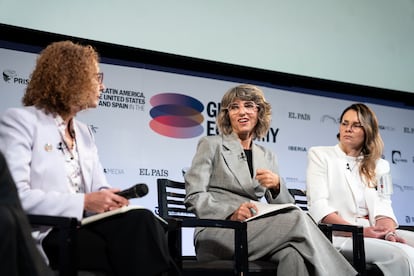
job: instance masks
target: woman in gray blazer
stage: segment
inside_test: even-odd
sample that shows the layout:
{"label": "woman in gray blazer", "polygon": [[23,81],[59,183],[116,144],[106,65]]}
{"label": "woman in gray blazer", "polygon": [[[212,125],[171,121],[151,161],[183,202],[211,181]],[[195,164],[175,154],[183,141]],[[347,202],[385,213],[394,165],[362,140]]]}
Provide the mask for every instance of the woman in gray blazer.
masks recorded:
{"label": "woman in gray blazer", "polygon": [[[0,121],[0,149],[6,157],[12,175],[16,183],[18,192],[23,208],[27,213],[32,214],[76,217],[80,221],[85,215],[99,213],[119,208],[129,204],[127,199],[116,194],[119,190],[109,186],[99,159],[93,136],[88,126],[74,118],[78,112],[87,108],[94,108],[98,106],[100,93],[105,88],[103,84],[103,73],[99,73],[98,54],[91,46],[85,46],[66,41],[51,43],[39,56],[23,99],[24,107],[7,109]],[[140,209],[110,217],[78,228],[77,235],[77,268],[83,270],[103,270],[108,275],[158,275],[168,270],[169,262],[168,249],[163,228],[150,210]],[[58,255],[58,234],[56,229],[43,229],[33,232],[40,249],[44,250],[50,262],[55,263]]]}
{"label": "woman in gray blazer", "polygon": [[[340,116],[340,124],[338,137],[339,143],[334,146],[320,146],[310,148],[308,155],[307,184],[307,191],[309,210],[315,221],[334,224],[347,224],[364,226],[364,237],[366,261],[377,265],[385,275],[414,275],[414,233],[397,229],[398,225],[391,203],[392,183],[389,163],[381,157],[384,145],[379,132],[378,122],[374,112],[367,105],[360,103],[349,105]],[[346,256],[352,259],[352,239],[336,233],[333,238],[333,244]]]}
{"label": "woman in gray blazer", "polygon": [[[271,106],[265,99],[262,91],[256,86],[245,84],[231,89],[223,96],[217,122],[221,135],[205,137],[200,140],[191,167],[185,174],[186,190],[186,206],[200,218],[226,219],[238,221],[249,219],[247,229],[249,252],[249,260],[271,260],[278,264],[278,275],[356,275],[355,269],[332,246],[308,215],[293,206],[262,216],[258,201],[265,198],[268,203],[277,205],[294,202],[278,172],[278,167],[275,154],[262,146],[253,143],[253,139],[263,137],[270,127],[271,113]],[[195,231],[196,256],[201,260],[230,259],[233,255],[233,234],[230,230],[215,228],[202,228]]]}

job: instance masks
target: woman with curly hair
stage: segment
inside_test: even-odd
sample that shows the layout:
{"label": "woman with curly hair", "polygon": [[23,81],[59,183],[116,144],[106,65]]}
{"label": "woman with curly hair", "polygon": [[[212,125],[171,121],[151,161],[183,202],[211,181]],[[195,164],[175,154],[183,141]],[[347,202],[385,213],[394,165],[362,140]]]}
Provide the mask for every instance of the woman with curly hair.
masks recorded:
{"label": "woman with curly hair", "polygon": [[[398,223],[391,205],[391,197],[392,185],[389,162],[381,158],[384,146],[379,131],[377,116],[367,105],[360,103],[355,103],[346,108],[341,114],[338,137],[339,143],[334,146],[322,146],[310,148],[308,155],[307,182],[307,192],[309,211],[315,221],[330,224],[336,224],[359,225],[364,227],[364,239],[366,259],[367,263],[375,263],[385,275],[414,275],[414,233],[397,229]],[[343,233],[336,233],[333,239],[334,245],[348,258],[352,258],[352,239]]]}
{"label": "woman with curly hair", "polygon": [[[76,217],[79,221],[85,216],[116,209],[129,204],[127,199],[117,194],[120,190],[112,187],[108,184],[100,161],[92,133],[88,126],[76,119],[76,114],[80,111],[98,106],[100,94],[104,88],[103,73],[99,72],[98,54],[93,47],[76,44],[70,41],[54,42],[46,47],[39,56],[23,99],[24,107],[7,109],[0,121],[0,149],[5,155],[12,175],[16,183],[19,196],[25,211],[30,214]],[[159,275],[169,269],[169,257],[164,228],[149,210],[140,209],[113,216],[79,227],[77,231],[77,269],[104,271],[106,275]],[[58,255],[58,231],[54,229],[43,229],[33,232],[40,248],[52,265],[56,266]]]}
{"label": "woman with curly hair", "polygon": [[[200,140],[190,169],[185,173],[186,191],[186,206],[200,218],[226,219],[236,221],[247,221],[248,256],[249,260],[265,260],[274,262],[277,267],[277,275],[356,275],[357,273],[341,254],[340,255],[307,214],[292,204],[285,208],[281,204],[294,202],[278,171],[278,165],[275,154],[269,149],[254,143],[254,139],[264,137],[269,129],[271,120],[271,105],[266,101],[263,92],[257,87],[246,83],[230,89],[223,97],[217,123],[220,131],[220,135],[204,137]],[[194,234],[197,258],[203,260],[232,259],[233,255],[233,233],[230,229],[210,228],[198,228]],[[273,209],[281,209],[262,217],[261,199],[266,200]]]}

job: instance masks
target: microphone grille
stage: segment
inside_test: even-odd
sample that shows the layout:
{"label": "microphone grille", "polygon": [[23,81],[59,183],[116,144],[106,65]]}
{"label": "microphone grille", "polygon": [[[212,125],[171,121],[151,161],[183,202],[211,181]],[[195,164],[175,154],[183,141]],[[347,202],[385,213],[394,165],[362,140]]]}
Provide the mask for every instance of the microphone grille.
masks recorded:
{"label": "microphone grille", "polygon": [[148,186],[146,184],[142,183],[136,185],[136,193],[137,193],[139,197],[145,196],[148,192]]}

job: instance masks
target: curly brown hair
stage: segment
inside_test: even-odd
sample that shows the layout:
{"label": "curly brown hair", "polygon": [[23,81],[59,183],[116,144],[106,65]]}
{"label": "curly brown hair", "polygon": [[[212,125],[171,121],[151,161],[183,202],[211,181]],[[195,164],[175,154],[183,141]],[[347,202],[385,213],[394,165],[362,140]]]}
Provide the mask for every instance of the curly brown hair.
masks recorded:
{"label": "curly brown hair", "polygon": [[89,45],[82,45],[74,43],[70,41],[62,41],[52,43],[41,52],[37,59],[35,68],[32,74],[22,101],[24,106],[35,106],[43,110],[47,113],[58,114],[63,117],[69,115],[73,107],[86,107],[90,93],[96,89],[96,85],[95,81],[97,72],[97,65],[99,61],[99,56],[95,49]]}
{"label": "curly brown hair", "polygon": [[221,104],[221,108],[217,118],[217,125],[221,133],[226,134],[226,135],[231,134],[233,130],[231,124],[230,119],[227,108],[229,105],[237,99],[245,101],[251,101],[255,102],[258,107],[258,120],[257,124],[254,129],[253,134],[253,138],[261,138],[265,136],[270,127],[271,117],[271,106],[265,99],[263,91],[257,87],[253,85],[247,84],[242,84],[228,90],[222,99]]}

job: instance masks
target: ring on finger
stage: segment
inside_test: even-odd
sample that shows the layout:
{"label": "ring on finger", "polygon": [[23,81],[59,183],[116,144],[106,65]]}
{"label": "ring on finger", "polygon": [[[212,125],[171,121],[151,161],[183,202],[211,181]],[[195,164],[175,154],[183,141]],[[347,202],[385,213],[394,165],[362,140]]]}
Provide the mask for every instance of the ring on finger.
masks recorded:
{"label": "ring on finger", "polygon": [[388,238],[392,236],[392,237],[396,237],[396,233],[394,232],[389,232],[385,235],[384,239],[387,240],[388,240]]}

